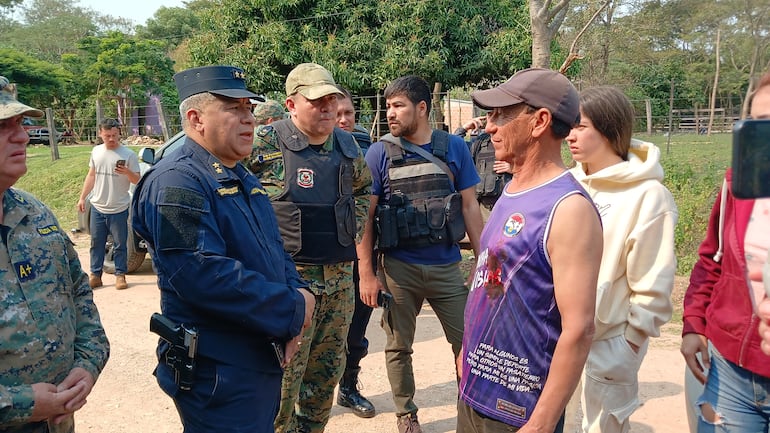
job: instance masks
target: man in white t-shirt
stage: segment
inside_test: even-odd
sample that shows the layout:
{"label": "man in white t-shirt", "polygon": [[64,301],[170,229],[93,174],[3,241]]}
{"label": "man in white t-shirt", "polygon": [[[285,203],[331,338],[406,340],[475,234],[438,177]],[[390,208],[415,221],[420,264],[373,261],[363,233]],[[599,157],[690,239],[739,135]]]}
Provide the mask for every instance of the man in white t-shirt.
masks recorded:
{"label": "man in white t-shirt", "polygon": [[105,254],[105,246],[108,234],[112,235],[113,243],[116,281],[115,286],[119,290],[128,288],[125,276],[127,268],[128,212],[131,198],[129,192],[130,185],[137,183],[140,177],[138,159],[136,153],[119,143],[120,131],[120,123],[114,119],[104,119],[99,125],[99,137],[103,140],[103,144],[95,146],[91,154],[89,168],[77,206],[79,212],[84,212],[86,198],[90,201],[92,208],[89,221],[91,238],[90,253],[90,269],[89,284],[91,288],[102,287],[102,270]]}

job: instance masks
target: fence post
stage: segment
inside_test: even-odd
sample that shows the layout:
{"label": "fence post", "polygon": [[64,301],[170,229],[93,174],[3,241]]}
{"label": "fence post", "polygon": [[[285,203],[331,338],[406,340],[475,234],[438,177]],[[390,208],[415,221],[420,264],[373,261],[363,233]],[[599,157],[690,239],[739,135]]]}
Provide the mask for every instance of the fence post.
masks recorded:
{"label": "fence post", "polygon": [[156,108],[158,113],[158,117],[162,132],[163,133],[164,141],[169,141],[170,135],[167,126],[165,114],[159,98],[156,98],[155,101]]}
{"label": "fence post", "polygon": [[669,112],[668,133],[666,148],[667,155],[670,154],[670,147],[672,131],[673,113],[674,81],[672,77],[670,85]]}
{"label": "fence post", "polygon": [[58,137],[56,136],[57,130],[56,132],[54,121],[52,108],[49,107],[45,109],[47,125],[49,133],[49,141],[51,152],[51,157],[52,161],[56,161],[60,158],[58,150]]}
{"label": "fence post", "polygon": [[648,97],[647,99],[645,99],[646,120],[647,126],[647,134],[650,135],[652,134],[652,114],[651,101]]}

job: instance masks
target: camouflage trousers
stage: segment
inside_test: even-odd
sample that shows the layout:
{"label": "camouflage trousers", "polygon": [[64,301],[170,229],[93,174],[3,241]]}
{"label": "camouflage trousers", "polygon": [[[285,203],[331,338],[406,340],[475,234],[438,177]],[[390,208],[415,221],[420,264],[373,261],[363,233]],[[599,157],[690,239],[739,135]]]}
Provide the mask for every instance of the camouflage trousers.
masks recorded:
{"label": "camouflage trousers", "polygon": [[312,324],[304,331],[301,348],[284,372],[279,412],[275,420],[275,433],[322,433],[328,421],[333,403],[334,390],[340,379],[345,367],[347,334],[352,318],[354,306],[353,291],[351,287],[328,294],[316,295],[316,306]]}

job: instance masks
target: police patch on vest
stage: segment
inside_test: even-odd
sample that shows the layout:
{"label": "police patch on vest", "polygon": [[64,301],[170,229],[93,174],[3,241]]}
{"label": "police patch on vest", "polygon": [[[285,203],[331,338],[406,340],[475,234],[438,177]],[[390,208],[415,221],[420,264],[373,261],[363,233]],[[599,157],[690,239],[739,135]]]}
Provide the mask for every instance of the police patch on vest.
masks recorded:
{"label": "police patch on vest", "polygon": [[514,237],[521,233],[525,225],[525,219],[522,214],[517,212],[509,216],[503,229],[503,234],[507,237]]}
{"label": "police patch on vest", "polygon": [[50,225],[48,226],[43,227],[39,227],[38,226],[37,231],[40,235],[45,236],[55,233],[59,232],[59,227],[55,225]]}
{"label": "police patch on vest", "polygon": [[24,282],[35,278],[36,274],[35,269],[31,266],[31,262],[28,260],[20,262],[14,263],[14,268],[17,274],[18,278],[20,282]]}
{"label": "police patch on vest", "polygon": [[315,172],[311,169],[307,169],[301,168],[297,170],[297,185],[303,188],[312,188],[314,185],[314,178]]}

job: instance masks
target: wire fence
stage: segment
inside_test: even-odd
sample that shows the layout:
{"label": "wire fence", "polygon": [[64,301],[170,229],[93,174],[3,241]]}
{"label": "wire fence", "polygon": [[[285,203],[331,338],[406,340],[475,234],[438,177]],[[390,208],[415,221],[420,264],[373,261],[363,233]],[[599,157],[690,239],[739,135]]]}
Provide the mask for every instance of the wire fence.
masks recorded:
{"label": "wire fence", "polygon": [[[96,144],[101,141],[98,137],[98,123],[101,118],[117,118],[122,124],[122,136],[127,137],[138,136],[151,138],[161,142],[166,140],[182,129],[178,106],[163,106],[159,103],[132,107],[121,117],[107,109],[99,115],[93,114],[101,111],[92,106],[52,110],[59,140],[64,144]],[[637,114],[635,120],[635,133],[692,133],[703,134],[707,133],[711,122],[711,132],[730,132],[734,122],[740,119],[739,106],[732,109],[719,108],[714,110],[714,118],[710,119],[711,112],[707,109],[671,109],[669,101],[649,100],[632,100]],[[430,118],[432,127],[451,132],[474,117],[483,115],[484,111],[473,105],[472,101],[462,96],[454,97],[449,91],[433,95],[433,107]],[[378,139],[388,132],[385,97],[378,95],[353,97],[357,111],[357,122],[368,130],[374,139]],[[33,121],[40,127],[46,127],[46,119]],[[653,107],[669,106],[664,111]]]}

